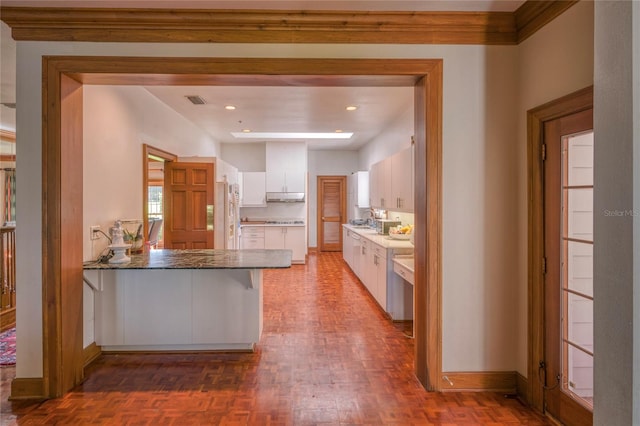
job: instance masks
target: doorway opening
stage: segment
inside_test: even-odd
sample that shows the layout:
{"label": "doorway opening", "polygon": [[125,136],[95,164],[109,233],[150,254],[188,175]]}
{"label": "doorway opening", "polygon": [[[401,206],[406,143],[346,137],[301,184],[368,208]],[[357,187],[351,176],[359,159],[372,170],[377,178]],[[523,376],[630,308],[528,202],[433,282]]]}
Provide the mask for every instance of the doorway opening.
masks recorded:
{"label": "doorway opening", "polygon": [[529,297],[530,301],[529,322],[529,397],[531,405],[566,424],[591,424],[593,408],[593,158],[593,91],[590,87],[529,111],[529,246]]}
{"label": "doorway opening", "polygon": [[82,159],[82,132],[73,124],[82,121],[82,86],[89,84],[138,84],[143,81],[158,85],[191,85],[195,83],[215,85],[307,85],[314,86],[349,85],[414,86],[415,136],[415,209],[417,233],[415,239],[415,311],[416,375],[427,390],[438,390],[441,368],[441,286],[442,112],[442,60],[303,59],[235,58],[182,58],[178,61],[168,58],[108,57],[45,57],[43,65],[44,74],[43,101],[43,157],[49,161],[43,161],[43,233],[50,236],[43,244],[43,315],[44,319],[43,342],[43,396],[57,397],[62,395],[82,380],[82,334],[77,322],[82,312],[81,288],[67,287],[68,282],[82,283],[82,253],[76,249],[82,246],[82,233],[74,219],[82,209],[82,193],[74,190],[82,179],[82,173],[61,173]]}
{"label": "doorway opening", "polygon": [[347,180],[346,176],[317,176],[317,219],[317,225],[318,247],[319,251],[342,251],[343,231],[342,224],[346,222],[346,202]]}
{"label": "doorway opening", "polygon": [[142,167],[143,173],[143,184],[142,188],[143,200],[143,218],[144,234],[150,247],[157,248],[163,247],[162,230],[164,219],[164,178],[165,162],[177,161],[177,155],[165,151],[147,144],[143,144],[143,163]]}

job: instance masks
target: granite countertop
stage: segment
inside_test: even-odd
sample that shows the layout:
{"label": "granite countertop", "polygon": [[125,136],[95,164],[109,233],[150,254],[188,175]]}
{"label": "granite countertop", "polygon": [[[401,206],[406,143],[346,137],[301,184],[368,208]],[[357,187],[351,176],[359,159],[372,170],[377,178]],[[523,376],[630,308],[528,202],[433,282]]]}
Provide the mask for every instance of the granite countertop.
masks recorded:
{"label": "granite countertop", "polygon": [[266,250],[262,249],[242,250],[209,249],[191,250],[160,249],[162,250],[152,250],[148,253],[131,255],[131,262],[122,264],[97,263],[93,261],[83,263],[83,270],[124,269],[269,269],[290,268],[292,252],[288,250]]}
{"label": "granite countertop", "polygon": [[376,230],[368,227],[367,228],[363,228],[347,224],[343,224],[343,228],[344,227],[377,244],[385,248],[398,249],[414,249],[414,245],[410,241],[406,240],[398,240],[390,238],[388,235],[381,235],[376,232]]}

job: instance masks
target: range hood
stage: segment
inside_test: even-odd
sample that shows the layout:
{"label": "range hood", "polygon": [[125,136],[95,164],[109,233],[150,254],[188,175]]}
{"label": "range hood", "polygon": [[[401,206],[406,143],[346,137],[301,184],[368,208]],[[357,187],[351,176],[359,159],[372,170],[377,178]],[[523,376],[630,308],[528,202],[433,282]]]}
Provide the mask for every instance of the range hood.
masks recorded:
{"label": "range hood", "polygon": [[305,193],[301,192],[266,192],[266,202],[305,202]]}

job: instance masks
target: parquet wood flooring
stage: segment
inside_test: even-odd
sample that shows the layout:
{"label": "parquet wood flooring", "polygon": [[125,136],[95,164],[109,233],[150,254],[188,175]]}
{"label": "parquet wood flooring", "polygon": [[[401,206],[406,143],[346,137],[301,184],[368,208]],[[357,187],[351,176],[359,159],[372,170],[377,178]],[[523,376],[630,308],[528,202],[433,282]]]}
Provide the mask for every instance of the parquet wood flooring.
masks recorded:
{"label": "parquet wood flooring", "polygon": [[320,253],[309,257],[308,265],[295,265],[289,270],[265,271],[264,294],[264,332],[255,353],[183,354],[104,354],[86,369],[86,381],[62,398],[40,402],[7,402],[9,386],[4,374],[12,370],[3,369],[2,392],[2,424],[39,425],[405,425],[450,425],[551,424],[518,401],[497,393],[430,393],[423,390],[413,373],[413,340],[409,338],[389,320],[342,260],[340,253]]}

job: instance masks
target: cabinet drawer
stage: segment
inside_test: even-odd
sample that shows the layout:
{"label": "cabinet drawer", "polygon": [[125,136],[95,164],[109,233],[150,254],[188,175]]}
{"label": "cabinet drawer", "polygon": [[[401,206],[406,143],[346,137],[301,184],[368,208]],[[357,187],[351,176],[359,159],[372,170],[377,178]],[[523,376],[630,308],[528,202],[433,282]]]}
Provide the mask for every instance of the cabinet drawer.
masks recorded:
{"label": "cabinet drawer", "polygon": [[394,262],[394,272],[401,276],[402,278],[408,282],[413,285],[414,283],[414,272],[409,269],[405,266],[397,262]]}
{"label": "cabinet drawer", "polygon": [[243,227],[242,230],[242,236],[250,239],[253,238],[260,238],[264,239],[264,227]]}
{"label": "cabinet drawer", "polygon": [[264,249],[265,247],[264,238],[251,238],[244,235],[243,235],[241,239],[241,245],[242,249]]}

